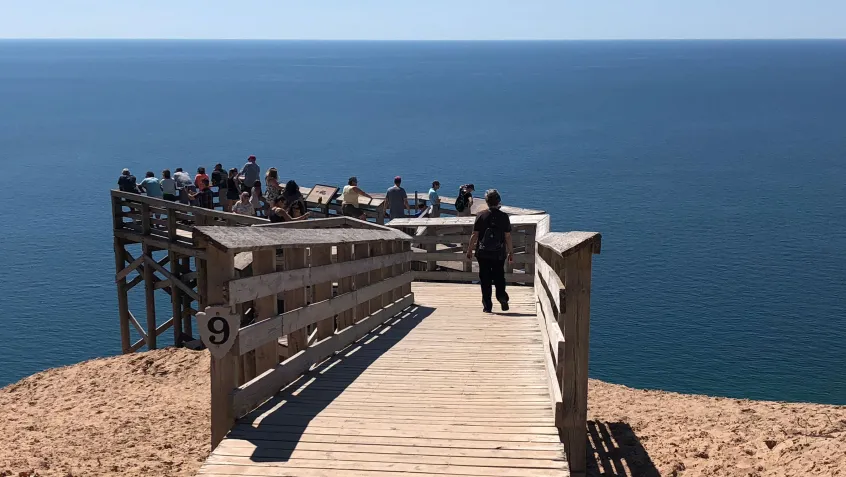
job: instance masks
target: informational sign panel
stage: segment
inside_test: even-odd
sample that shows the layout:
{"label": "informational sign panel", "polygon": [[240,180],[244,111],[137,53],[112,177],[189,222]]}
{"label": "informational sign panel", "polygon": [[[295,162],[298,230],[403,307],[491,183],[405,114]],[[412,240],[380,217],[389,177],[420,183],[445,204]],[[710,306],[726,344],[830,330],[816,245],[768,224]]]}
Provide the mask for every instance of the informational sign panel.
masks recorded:
{"label": "informational sign panel", "polygon": [[213,357],[219,359],[226,355],[233,345],[235,341],[240,328],[240,316],[236,314],[232,314],[230,308],[226,306],[210,306],[205,308],[205,311],[197,313],[196,318],[200,333],[201,339],[204,344],[210,351]]}
{"label": "informational sign panel", "polygon": [[335,196],[339,187],[326,185],[316,184],[309,192],[305,199],[307,203],[326,204]]}

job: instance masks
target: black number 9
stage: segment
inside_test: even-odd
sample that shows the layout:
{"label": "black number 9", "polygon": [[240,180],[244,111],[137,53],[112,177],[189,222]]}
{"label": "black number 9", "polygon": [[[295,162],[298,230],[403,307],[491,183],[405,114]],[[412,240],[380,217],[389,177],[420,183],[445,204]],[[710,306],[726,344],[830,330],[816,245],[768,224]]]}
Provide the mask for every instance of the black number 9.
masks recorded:
{"label": "black number 9", "polygon": [[[226,342],[230,335],[230,327],[227,321],[221,317],[213,317],[208,323],[208,329],[213,334],[210,338],[210,342],[213,344],[221,344]],[[218,340],[215,336],[221,334],[222,334],[222,338]],[[220,326],[216,325],[220,322]]]}

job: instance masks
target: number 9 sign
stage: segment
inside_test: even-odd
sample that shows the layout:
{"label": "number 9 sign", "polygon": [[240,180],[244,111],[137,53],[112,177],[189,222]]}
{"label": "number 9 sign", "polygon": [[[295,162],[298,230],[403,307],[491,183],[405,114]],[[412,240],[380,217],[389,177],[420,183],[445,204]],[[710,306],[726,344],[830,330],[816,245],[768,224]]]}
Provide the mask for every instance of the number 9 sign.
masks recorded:
{"label": "number 9 sign", "polygon": [[213,357],[220,359],[229,351],[234,343],[238,333],[240,325],[240,316],[231,313],[230,308],[225,306],[210,306],[205,308],[205,311],[197,313],[196,318],[200,333],[201,339],[204,344],[210,351]]}

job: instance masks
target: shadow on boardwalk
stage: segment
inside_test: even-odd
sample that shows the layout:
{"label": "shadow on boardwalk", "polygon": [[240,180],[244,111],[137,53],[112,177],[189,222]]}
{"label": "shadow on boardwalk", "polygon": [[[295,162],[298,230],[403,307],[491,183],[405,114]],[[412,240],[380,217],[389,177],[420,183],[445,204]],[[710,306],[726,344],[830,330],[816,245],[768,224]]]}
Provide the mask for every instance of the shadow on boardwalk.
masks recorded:
{"label": "shadow on boardwalk", "polygon": [[[250,440],[255,446],[251,458],[252,462],[287,462],[291,458],[310,422],[346,390],[374,362],[398,343],[423,320],[434,312],[433,308],[413,305],[397,316],[391,319],[334,357],[324,362],[266,403],[239,421],[228,437]],[[311,433],[304,442],[323,443],[333,442],[336,436],[329,434],[316,436]],[[338,424],[342,424],[344,419],[357,417],[351,414],[345,417],[336,417]]]}
{"label": "shadow on boardwalk", "polygon": [[660,474],[635,433],[627,423],[619,422],[587,421],[589,446],[587,460],[587,477],[660,477]]}

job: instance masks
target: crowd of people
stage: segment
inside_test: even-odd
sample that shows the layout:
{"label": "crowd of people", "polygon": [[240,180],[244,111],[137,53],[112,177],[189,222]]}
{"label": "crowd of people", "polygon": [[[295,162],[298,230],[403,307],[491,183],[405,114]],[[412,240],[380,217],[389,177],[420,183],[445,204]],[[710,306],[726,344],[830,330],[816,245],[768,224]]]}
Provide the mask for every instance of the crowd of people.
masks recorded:
{"label": "crowd of people", "polygon": [[[276,167],[266,171],[262,188],[261,171],[255,156],[250,156],[240,171],[235,167],[226,171],[221,164],[216,164],[209,177],[204,167],[199,167],[193,179],[181,167],[172,172],[168,169],[162,170],[160,179],[151,171],[147,172],[144,179],[138,182],[128,169],[124,169],[117,183],[121,191],[135,193],[210,209],[214,208],[213,196],[216,192],[223,210],[238,214],[265,217],[272,222],[284,222],[307,219],[310,214],[297,183],[291,179],[282,187]],[[493,289],[503,311],[508,311],[508,296],[506,292],[504,269],[505,262],[514,260],[509,216],[500,210],[501,199],[497,190],[491,189],[484,195],[487,209],[478,213],[466,255],[472,260],[474,252],[479,265],[479,276],[482,292],[483,311],[492,312]],[[418,216],[422,210],[412,210],[400,176],[395,176],[392,187],[385,192],[385,208],[390,219]],[[345,216],[366,220],[366,214],[360,206],[360,197],[374,199],[360,187],[356,176],[349,178],[341,193],[341,212]],[[476,188],[472,183],[460,186],[455,204],[458,216],[473,216],[473,194]],[[433,218],[440,215],[440,182],[434,180],[426,198]]]}
{"label": "crowd of people", "polygon": [[[239,214],[266,217],[272,222],[305,219],[310,215],[296,181],[290,180],[282,186],[276,168],[268,168],[262,184],[260,167],[255,156],[250,156],[241,169],[231,168],[227,172],[219,162],[208,176],[205,167],[199,167],[193,178],[181,168],[176,168],[173,173],[168,169],[163,170],[159,179],[153,171],[148,171],[140,182],[128,169],[124,169],[117,183],[120,190],[211,209],[215,206],[214,199],[215,193],[223,210]],[[401,185],[402,179],[398,175],[385,195],[387,215],[391,218],[412,217],[420,214],[422,210],[414,210],[409,204],[408,195]],[[359,197],[373,198],[359,187],[357,177],[350,177],[341,194],[343,215],[363,219],[367,218],[359,203]],[[460,187],[456,207],[459,216],[471,216],[474,187],[472,183]],[[434,218],[440,216],[440,182],[434,180],[426,198]]]}
{"label": "crowd of people", "polygon": [[306,219],[309,215],[304,199],[296,182],[290,179],[283,187],[279,181],[277,168],[267,169],[262,190],[261,171],[255,156],[250,156],[241,169],[232,168],[227,171],[221,164],[216,164],[209,177],[204,167],[199,167],[196,174],[193,178],[181,168],[176,168],[173,173],[168,169],[163,170],[159,179],[153,171],[147,171],[144,179],[138,182],[128,169],[124,169],[118,181],[120,191],[135,193],[210,209],[215,208],[214,195],[218,196],[220,205],[224,211],[245,215],[265,217],[274,222]]}

